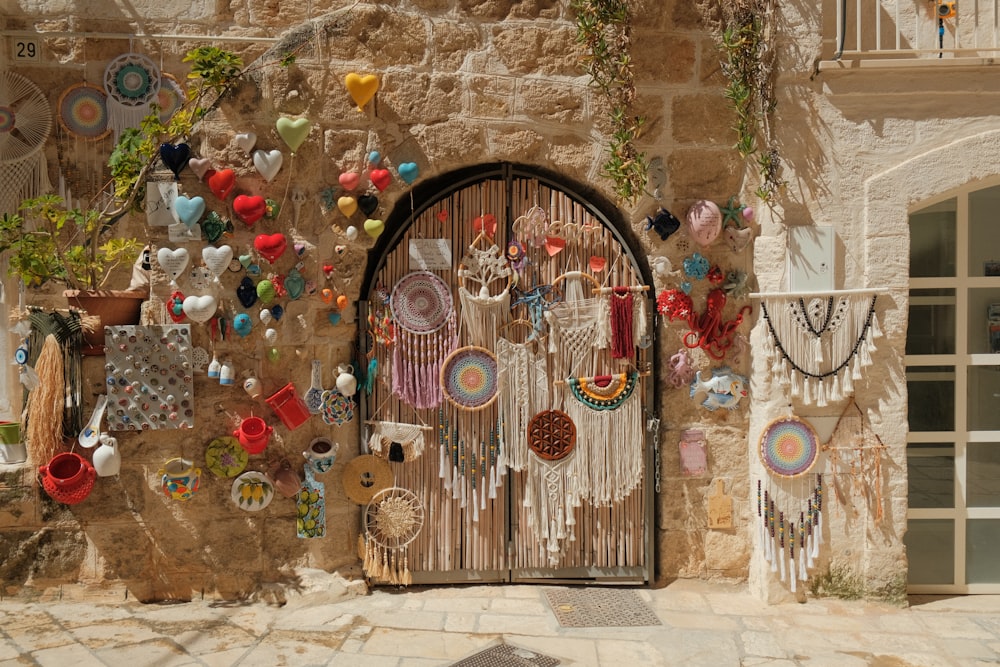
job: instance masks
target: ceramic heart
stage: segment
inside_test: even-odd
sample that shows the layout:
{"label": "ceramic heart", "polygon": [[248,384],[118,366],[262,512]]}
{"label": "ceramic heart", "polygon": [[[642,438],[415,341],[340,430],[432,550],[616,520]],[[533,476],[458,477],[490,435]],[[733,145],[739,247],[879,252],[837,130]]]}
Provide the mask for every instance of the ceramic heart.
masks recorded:
{"label": "ceramic heart", "polygon": [[358,206],[366,216],[370,215],[378,209],[379,203],[378,199],[374,195],[366,194],[358,197]]}
{"label": "ceramic heart", "polygon": [[233,202],[233,209],[237,216],[249,226],[253,224],[265,215],[267,209],[265,198],[258,196],[238,195]]}
{"label": "ceramic heart", "polygon": [[208,186],[215,196],[221,200],[225,200],[235,185],[235,172],[231,169],[225,169],[221,170],[210,170],[206,173]]}
{"label": "ceramic heart", "polygon": [[283,161],[283,156],[280,151],[276,150],[267,151],[257,150],[253,154],[253,162],[256,169],[267,182],[272,181],[279,171]]}
{"label": "ceramic heart", "polygon": [[339,210],[345,217],[349,217],[357,211],[358,207],[358,203],[353,197],[343,196],[338,199],[337,204]]}
{"label": "ceramic heart", "polygon": [[589,260],[589,266],[592,273],[599,273],[605,269],[607,262],[606,258],[599,256],[591,256]]}
{"label": "ceramic heart", "polygon": [[311,124],[309,120],[305,118],[292,119],[285,117],[281,117],[276,122],[276,128],[279,135],[285,142],[293,154],[301,145],[307,137],[311,128]]}
{"label": "ceramic heart", "polygon": [[240,336],[245,338],[252,331],[252,322],[249,316],[245,313],[240,313],[233,319],[233,328]]}
{"label": "ceramic heart", "polygon": [[207,321],[213,317],[217,309],[217,303],[215,297],[211,295],[204,295],[202,296],[189,296],[184,299],[183,304],[184,313],[192,320],[199,323]]}
{"label": "ceramic heart", "polygon": [[246,133],[236,133],[235,140],[236,145],[246,153],[250,154],[256,144],[257,139],[257,135],[251,131]]}
{"label": "ceramic heart", "polygon": [[226,271],[233,258],[233,249],[227,244],[217,248],[209,246],[202,249],[202,258],[206,266],[215,275],[216,279]]}
{"label": "ceramic heart", "polygon": [[413,162],[407,162],[399,165],[398,170],[401,179],[405,181],[409,185],[413,183],[419,176],[419,169],[417,164]]}
{"label": "ceramic heart", "polygon": [[173,281],[182,273],[189,263],[189,254],[187,249],[183,248],[174,249],[166,248],[160,248],[157,252],[157,260],[160,265]]}
{"label": "ceramic heart", "polygon": [[189,229],[197,223],[205,212],[206,204],[203,198],[199,196],[191,198],[182,195],[175,198],[173,210],[179,222],[183,223]]}
{"label": "ceramic heart", "polygon": [[381,155],[379,151],[374,150],[369,153],[368,158],[368,162],[372,165],[378,165],[381,161]]}
{"label": "ceramic heart", "polygon": [[292,269],[285,278],[284,282],[284,286],[288,293],[289,298],[293,300],[298,299],[303,293],[305,289],[305,280],[296,269]]}
{"label": "ceramic heart", "polygon": [[364,222],[364,228],[367,234],[373,238],[377,238],[384,230],[384,222],[379,219],[369,219]]}
{"label": "ceramic heart", "polygon": [[254,241],[254,247],[260,254],[270,262],[273,263],[283,254],[287,247],[287,239],[283,234],[279,233],[269,235],[263,234],[258,235]]}
{"label": "ceramic heart", "polygon": [[356,188],[360,181],[360,175],[354,172],[347,172],[339,175],[338,180],[340,184],[345,190],[352,191]]}
{"label": "ceramic heart", "polygon": [[271,310],[273,318],[277,321],[281,319],[284,313],[283,308],[279,305],[275,305]]}
{"label": "ceramic heart", "polygon": [[345,233],[346,238],[350,241],[355,241],[358,236],[358,230],[355,226],[351,225],[346,228]]}
{"label": "ceramic heart", "polygon": [[753,229],[749,227],[738,229],[734,227],[728,227],[724,230],[724,234],[727,244],[734,253],[738,253],[744,250],[753,238]]}
{"label": "ceramic heart", "polygon": [[205,175],[209,170],[211,166],[210,164],[210,160],[206,158],[191,158],[188,163],[188,166],[197,177],[199,180],[203,179]]}
{"label": "ceramic heart", "polygon": [[201,224],[201,230],[206,239],[210,243],[214,243],[220,239],[226,231],[227,225],[215,211],[209,213]]}
{"label": "ceramic heart", "polygon": [[190,147],[185,143],[174,145],[167,143],[160,144],[159,150],[161,161],[171,170],[175,177],[175,179],[179,179],[179,174],[187,165],[190,158]]}
{"label": "ceramic heart", "polygon": [[373,185],[381,192],[385,190],[391,183],[391,173],[386,169],[375,169],[370,171],[370,179]]}
{"label": "ceramic heart", "polygon": [[256,295],[260,302],[266,305],[270,303],[276,296],[276,291],[272,281],[264,279],[256,287]]}
{"label": "ceramic heart", "polygon": [[167,312],[173,322],[178,323],[182,323],[186,318],[183,308],[184,295],[178,291],[174,291],[167,301]]}
{"label": "ceramic heart", "polygon": [[252,307],[257,302],[257,296],[256,287],[250,277],[244,277],[236,290],[237,297],[243,307],[248,308]]}
{"label": "ceramic heart", "polygon": [[552,257],[564,250],[566,245],[566,240],[560,237],[551,236],[547,236],[545,242],[545,248],[548,254]]}
{"label": "ceramic heart", "polygon": [[345,80],[345,84],[348,91],[357,106],[358,111],[362,111],[365,104],[372,99],[376,92],[379,84],[378,79],[375,75],[368,75],[362,76],[353,72],[346,75]]}

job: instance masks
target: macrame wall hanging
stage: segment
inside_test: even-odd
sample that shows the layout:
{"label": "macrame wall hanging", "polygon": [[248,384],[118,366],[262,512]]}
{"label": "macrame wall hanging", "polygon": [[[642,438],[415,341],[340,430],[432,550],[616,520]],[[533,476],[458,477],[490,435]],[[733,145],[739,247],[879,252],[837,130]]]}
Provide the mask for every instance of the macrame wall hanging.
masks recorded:
{"label": "macrame wall hanging", "polygon": [[4,173],[0,181],[0,213],[14,213],[23,199],[40,196],[50,189],[43,148],[51,130],[52,118],[48,101],[37,85],[19,74],[7,70],[0,73],[0,172]]}
{"label": "macrame wall hanging", "polygon": [[365,513],[365,529],[360,545],[364,571],[368,577],[384,580],[393,585],[408,585],[412,583],[407,547],[419,534],[424,524],[424,510],[422,501],[410,490],[392,486],[376,493],[368,504]]}
{"label": "macrame wall hanging", "polygon": [[[458,290],[461,304],[461,324],[465,340],[470,344],[492,350],[497,333],[510,319],[510,302],[513,271],[497,245],[482,232],[469,248],[462,260],[457,273],[459,280]],[[503,286],[497,294],[491,294],[490,285],[503,280]],[[477,247],[485,244],[485,248]]]}
{"label": "macrame wall hanging", "polygon": [[500,447],[500,429],[494,409],[465,409],[449,401],[439,409],[439,477],[442,481],[442,487],[451,494],[451,499],[460,501],[460,508],[471,509],[472,522],[478,522],[480,511],[486,509],[489,502],[497,499],[497,490],[502,484],[505,468],[498,466]]}
{"label": "macrame wall hanging", "polygon": [[777,378],[783,386],[790,386],[791,396],[801,398],[806,406],[814,401],[820,407],[827,405],[827,401],[838,401],[853,394],[855,381],[862,379],[862,369],[872,364],[871,354],[875,349],[874,339],[882,336],[875,313],[877,295],[868,290],[861,293],[833,293],[827,296],[808,298],[775,294],[761,296],[761,309],[767,328],[764,351],[776,369]]}
{"label": "macrame wall hanging", "polygon": [[428,271],[415,271],[405,275],[394,286],[390,299],[390,308],[397,330],[393,346],[392,391],[404,402],[418,409],[434,408],[440,405],[442,398],[440,379],[441,364],[447,356],[453,352],[457,344],[456,317],[450,288],[442,278]]}
{"label": "macrame wall hanging", "polygon": [[852,516],[857,516],[859,512],[853,499],[859,498],[875,525],[879,525],[884,517],[883,480],[882,463],[887,454],[887,448],[872,428],[867,418],[855,401],[851,401],[841,414],[828,444],[823,448],[829,459],[832,494],[839,504],[849,509]]}
{"label": "macrame wall hanging", "polygon": [[151,103],[156,100],[161,86],[161,76],[158,67],[148,57],[135,53],[125,53],[112,60],[106,67],[103,80],[105,93],[107,93],[108,125],[112,131],[116,143],[126,129],[139,127],[142,121],[151,112]]}
{"label": "macrame wall hanging", "polygon": [[535,342],[519,343],[500,337],[496,343],[499,424],[501,424],[500,465],[507,466],[516,471],[524,470],[528,462],[527,427],[532,417],[549,406],[549,387],[544,353]]}
{"label": "macrame wall hanging", "polygon": [[528,528],[533,532],[541,555],[552,565],[558,564],[563,552],[563,541],[576,541],[574,510],[582,504],[582,490],[579,483],[581,456],[575,453],[580,438],[576,425],[566,413],[560,410],[542,410],[532,417],[527,427],[528,459],[525,474],[523,504],[527,512]]}
{"label": "macrame wall hanging", "polygon": [[[610,339],[605,304],[600,297],[586,297],[584,288],[600,288],[599,284],[594,277],[586,273],[575,271],[560,275],[553,283],[553,289],[563,286],[563,300],[546,309],[545,318],[549,328],[549,352],[553,358],[553,376],[559,378],[592,374],[596,371],[597,351],[606,348]],[[561,397],[561,393],[556,393],[557,402]]]}
{"label": "macrame wall hanging", "polygon": [[593,290],[603,296],[607,305],[612,359],[634,359],[636,346],[641,344],[647,337],[648,320],[645,293],[650,288],[645,285],[638,286],[618,286]]}
{"label": "macrame wall hanging", "polygon": [[376,421],[372,423],[372,428],[368,443],[370,451],[378,456],[394,462],[407,462],[415,460],[421,456],[425,447],[425,432],[430,427],[414,424],[386,421]]}
{"label": "macrame wall hanging", "polygon": [[819,556],[819,548],[823,542],[821,517],[824,499],[823,474],[816,474],[814,485],[807,476],[796,482],[798,501],[794,501],[794,509],[781,509],[773,489],[758,478],[756,492],[756,508],[758,520],[758,542],[771,572],[777,574],[782,582],[788,582],[791,591],[796,593],[798,581],[806,582]]}

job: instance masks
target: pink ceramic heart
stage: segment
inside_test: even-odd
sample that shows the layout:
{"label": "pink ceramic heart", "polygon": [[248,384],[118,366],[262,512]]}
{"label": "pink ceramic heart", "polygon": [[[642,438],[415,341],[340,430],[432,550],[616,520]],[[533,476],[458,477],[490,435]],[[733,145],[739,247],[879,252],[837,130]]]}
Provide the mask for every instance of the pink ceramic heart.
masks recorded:
{"label": "pink ceramic heart", "polygon": [[287,239],[283,234],[278,233],[267,235],[261,234],[256,237],[254,243],[255,249],[265,258],[270,262],[273,263],[283,254],[287,247]]}
{"label": "pink ceramic heart", "polygon": [[338,179],[341,186],[350,191],[354,190],[360,182],[360,176],[354,172],[346,172],[339,175]]}
{"label": "pink ceramic heart", "polygon": [[188,163],[188,166],[191,170],[197,176],[199,180],[203,179],[205,175],[211,167],[209,158],[191,158]]}

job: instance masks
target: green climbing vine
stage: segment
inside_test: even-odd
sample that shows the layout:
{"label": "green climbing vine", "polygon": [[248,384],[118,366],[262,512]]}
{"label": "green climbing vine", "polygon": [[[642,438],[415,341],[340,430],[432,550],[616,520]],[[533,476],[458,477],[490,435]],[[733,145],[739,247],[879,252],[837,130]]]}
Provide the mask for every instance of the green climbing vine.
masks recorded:
{"label": "green climbing vine", "polygon": [[643,194],[647,178],[648,163],[645,154],[638,151],[635,144],[640,134],[644,119],[633,112],[636,95],[632,60],[630,54],[632,17],[628,0],[570,0],[577,22],[577,42],[585,46],[588,52],[582,59],[584,67],[591,78],[592,84],[600,90],[608,102],[611,131],[608,148],[609,156],[603,167],[604,173],[613,181],[616,195],[625,202],[633,203]]}
{"label": "green climbing vine", "polygon": [[737,136],[736,149],[744,159],[754,161],[759,177],[756,195],[765,202],[771,202],[784,183],[781,177],[781,159],[773,138],[770,122],[776,105],[773,82],[775,52],[771,39],[775,0],[733,0],[720,3],[722,12],[721,47],[726,58],[721,67],[728,81],[725,91],[726,98],[731,102],[736,113],[735,129]]}

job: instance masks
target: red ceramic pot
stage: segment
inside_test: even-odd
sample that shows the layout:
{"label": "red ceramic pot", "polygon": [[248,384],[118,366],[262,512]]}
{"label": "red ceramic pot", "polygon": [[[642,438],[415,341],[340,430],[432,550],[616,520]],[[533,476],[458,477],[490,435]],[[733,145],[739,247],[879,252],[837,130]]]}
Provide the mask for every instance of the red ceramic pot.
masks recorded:
{"label": "red ceramic pot", "polygon": [[43,488],[52,498],[58,502],[70,505],[82,502],[91,493],[97,474],[91,463],[76,453],[59,453],[51,459],[49,464],[40,466],[39,471]]}

